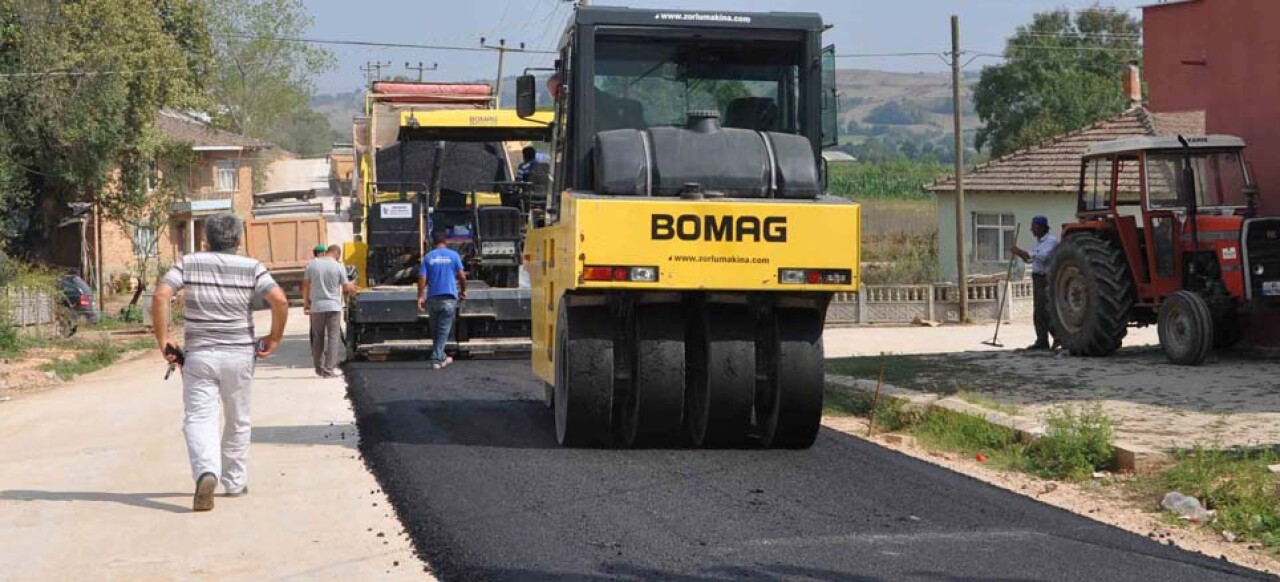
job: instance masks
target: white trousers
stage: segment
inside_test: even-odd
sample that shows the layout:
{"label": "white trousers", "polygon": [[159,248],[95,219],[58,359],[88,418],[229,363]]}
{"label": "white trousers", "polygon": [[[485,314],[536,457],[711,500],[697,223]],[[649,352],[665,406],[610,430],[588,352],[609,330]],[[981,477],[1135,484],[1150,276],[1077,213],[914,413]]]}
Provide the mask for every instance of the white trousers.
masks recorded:
{"label": "white trousers", "polygon": [[206,472],[217,476],[228,493],[241,492],[247,484],[247,463],[251,432],[250,412],[251,386],[255,364],[254,353],[245,351],[200,351],[186,354],[185,363],[182,369],[183,380],[184,418],[183,428],[194,480]]}

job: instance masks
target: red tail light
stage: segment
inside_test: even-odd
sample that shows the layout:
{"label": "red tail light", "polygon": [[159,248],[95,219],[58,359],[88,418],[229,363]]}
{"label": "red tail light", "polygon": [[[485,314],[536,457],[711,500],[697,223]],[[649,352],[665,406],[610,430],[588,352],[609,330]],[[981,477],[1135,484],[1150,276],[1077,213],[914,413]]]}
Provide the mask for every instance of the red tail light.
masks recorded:
{"label": "red tail light", "polygon": [[653,283],[658,281],[658,268],[653,266],[584,266],[581,278],[585,281],[606,281],[640,283]]}
{"label": "red tail light", "polygon": [[583,271],[583,279],[590,281],[607,281],[612,279],[613,273],[613,269],[610,267],[594,266],[586,266]]}
{"label": "red tail light", "polygon": [[78,302],[78,306],[83,309],[88,309],[90,306],[90,298],[86,295],[80,295]]}

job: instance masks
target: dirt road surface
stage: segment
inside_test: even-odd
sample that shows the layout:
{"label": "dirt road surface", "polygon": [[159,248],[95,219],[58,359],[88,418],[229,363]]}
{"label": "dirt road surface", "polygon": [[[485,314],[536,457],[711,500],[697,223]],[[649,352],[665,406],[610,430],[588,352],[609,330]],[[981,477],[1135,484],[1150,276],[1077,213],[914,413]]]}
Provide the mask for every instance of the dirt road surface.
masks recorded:
{"label": "dirt road surface", "polygon": [[20,397],[0,405],[0,579],[6,580],[333,579],[422,579],[426,577],[378,487],[358,457],[354,427],[341,380],[319,380],[311,374],[305,318],[294,309],[288,334],[278,355],[259,365],[255,382],[249,496],[232,499],[218,497],[212,513],[190,513],[192,484],[181,430],[182,410],[181,384],[177,375],[163,383],[164,365],[155,353],[91,375],[54,390]]}

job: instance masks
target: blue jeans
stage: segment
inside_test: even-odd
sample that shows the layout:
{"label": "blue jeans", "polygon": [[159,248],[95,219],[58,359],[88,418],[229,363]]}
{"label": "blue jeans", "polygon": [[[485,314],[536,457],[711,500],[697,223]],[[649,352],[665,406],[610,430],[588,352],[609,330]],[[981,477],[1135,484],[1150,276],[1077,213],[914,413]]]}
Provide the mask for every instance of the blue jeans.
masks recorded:
{"label": "blue jeans", "polygon": [[457,300],[449,296],[436,296],[428,299],[425,306],[435,333],[431,359],[435,361],[445,361],[445,347],[450,336],[456,313],[457,305]]}

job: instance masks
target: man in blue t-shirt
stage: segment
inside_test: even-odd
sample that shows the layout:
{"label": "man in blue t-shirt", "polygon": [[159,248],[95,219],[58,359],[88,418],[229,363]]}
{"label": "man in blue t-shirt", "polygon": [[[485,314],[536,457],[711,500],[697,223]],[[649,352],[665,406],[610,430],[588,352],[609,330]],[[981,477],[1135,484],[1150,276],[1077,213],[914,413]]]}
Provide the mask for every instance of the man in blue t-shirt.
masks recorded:
{"label": "man in blue t-shirt", "polygon": [[435,332],[432,356],[432,369],[440,369],[451,363],[453,359],[445,355],[445,346],[449,338],[456,313],[458,301],[466,298],[466,276],[460,255],[446,246],[446,233],[441,230],[433,232],[431,240],[434,248],[422,259],[418,284],[418,309],[427,311]]}

